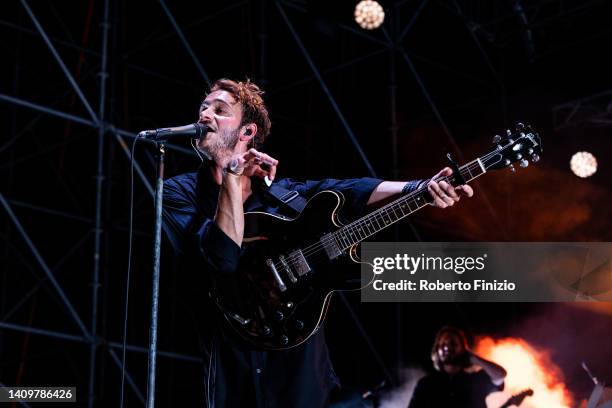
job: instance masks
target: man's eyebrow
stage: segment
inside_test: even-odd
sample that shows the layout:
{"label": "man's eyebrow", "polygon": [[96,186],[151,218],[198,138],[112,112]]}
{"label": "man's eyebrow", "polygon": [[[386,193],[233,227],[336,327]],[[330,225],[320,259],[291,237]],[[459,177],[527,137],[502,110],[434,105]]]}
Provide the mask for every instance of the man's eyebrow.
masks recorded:
{"label": "man's eyebrow", "polygon": [[221,103],[231,107],[231,105],[225,101],[219,98],[216,98],[210,102],[204,101],[202,104],[202,106],[207,106],[215,102]]}

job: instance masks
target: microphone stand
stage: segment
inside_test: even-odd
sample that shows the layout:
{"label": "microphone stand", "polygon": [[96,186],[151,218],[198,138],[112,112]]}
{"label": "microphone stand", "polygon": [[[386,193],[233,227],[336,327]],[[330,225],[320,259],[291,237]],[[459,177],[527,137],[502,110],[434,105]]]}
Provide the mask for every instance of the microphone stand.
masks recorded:
{"label": "microphone stand", "polygon": [[151,320],[148,355],[148,371],[146,408],[154,408],[156,371],[157,341],[157,333],[160,269],[161,241],[162,222],[164,167],[165,144],[168,139],[188,136],[192,138],[198,138],[204,135],[208,132],[208,127],[201,123],[192,123],[194,124],[171,128],[161,128],[153,130],[146,130],[139,133],[138,137],[147,140],[154,141],[159,151],[157,166],[157,177],[155,191],[155,217],[153,266],[152,287]]}
{"label": "microphone stand", "polygon": [[157,330],[159,291],[160,269],[161,239],[162,219],[164,168],[165,141],[161,140],[157,144],[159,151],[157,163],[158,167],[155,194],[155,217],[153,267],[151,315],[151,320],[149,344],[148,359],[148,369],[147,392],[146,408],[154,408],[157,344]]}

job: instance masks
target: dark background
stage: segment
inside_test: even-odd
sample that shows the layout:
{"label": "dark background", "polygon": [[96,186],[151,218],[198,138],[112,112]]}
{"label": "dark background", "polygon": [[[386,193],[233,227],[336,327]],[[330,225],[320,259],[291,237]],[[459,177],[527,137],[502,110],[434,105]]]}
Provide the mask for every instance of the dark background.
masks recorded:
{"label": "dark background", "polygon": [[[429,177],[445,165],[445,154],[451,151],[461,163],[490,150],[492,136],[520,120],[531,124],[544,139],[543,160],[527,168],[488,174],[475,183],[476,197],[449,210],[425,209],[396,229],[383,234],[381,240],[472,241],[610,241],[610,133],[612,97],[610,51],[612,7],[605,1],[502,0],[490,1],[381,1],[387,15],[383,27],[366,33],[353,22],[354,1],[231,1],[174,2],[165,5],[182,31],[188,50],[159,1],[108,1],[108,49],[103,53],[104,0],[56,1],[3,1],[0,23],[0,189],[5,204],[0,211],[0,382],[9,385],[76,385],[83,406],[87,400],[89,383],[93,384],[94,406],[115,406],[119,400],[120,371],[115,359],[120,356],[128,246],[129,194],[129,132],[194,122],[209,79],[248,77],[263,87],[274,127],[265,150],[280,160],[279,175],[304,178],[373,176],[348,134],[354,135],[377,177],[402,180]],[[521,337],[551,352],[577,399],[588,397],[592,386],[579,364],[585,359],[600,378],[612,383],[610,336],[612,307],[580,308],[567,304],[361,304],[358,294],[346,294],[351,310],[336,298],[327,323],[327,334],[335,367],[346,389],[363,390],[385,380],[385,369],[396,383],[405,366],[429,367],[429,349],[435,333],[443,324],[457,324],[475,335]],[[134,266],[131,285],[128,343],[145,348],[148,340],[153,203],[143,179],[152,184],[156,173],[153,147],[139,144],[136,155],[143,177],[136,175]],[[192,277],[178,275],[168,256],[163,257],[158,349],[189,356],[198,356],[196,321],[198,296]],[[201,364],[159,355],[157,391],[159,406],[197,405],[202,392]],[[167,177],[196,169],[200,163],[187,144],[167,150]],[[104,103],[103,132],[98,128],[28,14],[29,7],[97,117]],[[568,168],[572,153],[587,149],[598,158],[599,170],[589,179],[578,179]],[[128,353],[128,371],[141,392],[146,392],[146,353]],[[87,330],[81,330],[56,289],[60,287]],[[91,365],[91,328],[94,309],[97,317],[93,349],[96,363]],[[140,404],[132,388],[125,392],[131,406]],[[353,321],[350,310],[355,312],[367,338]],[[81,119],[81,124],[61,116],[61,112]],[[52,272],[57,286],[44,271]]]}

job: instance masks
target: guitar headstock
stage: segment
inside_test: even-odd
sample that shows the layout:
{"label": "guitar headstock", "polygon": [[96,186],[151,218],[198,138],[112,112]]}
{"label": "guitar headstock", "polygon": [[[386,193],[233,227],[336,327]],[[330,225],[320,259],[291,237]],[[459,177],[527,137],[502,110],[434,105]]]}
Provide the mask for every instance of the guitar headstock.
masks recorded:
{"label": "guitar headstock", "polygon": [[480,159],[483,165],[487,170],[494,169],[510,168],[514,172],[514,163],[519,163],[520,167],[526,168],[529,164],[529,159],[533,162],[539,161],[542,150],[542,143],[539,134],[532,129],[531,126],[521,123],[517,123],[513,130],[507,129],[505,138],[497,134],[493,139],[493,144],[497,146],[494,150],[483,156]]}
{"label": "guitar headstock", "polygon": [[527,389],[509,398],[507,402],[503,405],[509,407],[514,405],[515,406],[520,406],[525,398],[529,396],[533,396],[534,392],[532,389]]}

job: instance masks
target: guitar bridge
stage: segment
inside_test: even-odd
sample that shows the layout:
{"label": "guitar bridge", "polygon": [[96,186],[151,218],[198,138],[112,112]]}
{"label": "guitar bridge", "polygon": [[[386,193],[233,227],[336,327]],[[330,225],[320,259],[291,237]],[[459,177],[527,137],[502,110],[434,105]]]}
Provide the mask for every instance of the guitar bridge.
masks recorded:
{"label": "guitar bridge", "polygon": [[280,261],[283,266],[283,269],[291,281],[293,283],[297,283],[297,279],[293,273],[288,263],[287,262],[285,257],[281,255],[279,258]]}
{"label": "guitar bridge", "polygon": [[272,260],[268,258],[265,262],[267,267],[269,268],[272,273],[277,284],[281,292],[285,291],[287,288],[284,282],[280,276]]}

